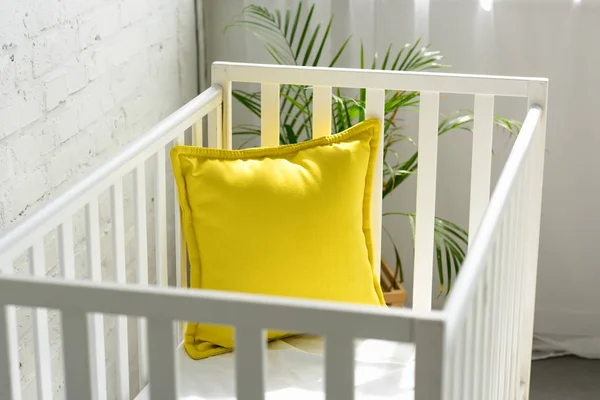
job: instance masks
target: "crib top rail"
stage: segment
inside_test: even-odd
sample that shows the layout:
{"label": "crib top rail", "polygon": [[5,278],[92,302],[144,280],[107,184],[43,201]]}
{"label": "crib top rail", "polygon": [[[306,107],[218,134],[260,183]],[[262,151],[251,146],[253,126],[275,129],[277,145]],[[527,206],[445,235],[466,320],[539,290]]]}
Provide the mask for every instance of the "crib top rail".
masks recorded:
{"label": "crib top rail", "polygon": [[[125,147],[113,157],[77,181],[67,190],[47,203],[38,211],[26,217],[0,234],[0,261],[11,258],[16,254],[25,250],[33,242],[53,228],[65,217],[65,213],[72,213],[74,209],[78,209],[82,207],[91,199],[107,188],[111,183],[131,170],[141,161],[147,158],[175,138],[176,132],[186,128],[220,104],[222,100],[222,89],[215,85],[202,93]],[[0,263],[0,274],[4,265]]]}
{"label": "crib top rail", "polygon": [[285,331],[310,332],[317,334],[338,334],[351,331],[353,337],[398,341],[414,342],[415,338],[412,323],[416,321],[442,322],[442,312],[421,313],[401,308],[386,308],[271,296],[201,290],[182,290],[177,288],[139,285],[125,285],[109,282],[78,281],[42,279],[32,277],[2,276],[0,280],[0,305],[19,305],[27,307],[36,307],[42,304],[49,308],[77,312],[138,316],[157,319],[201,320],[213,324],[258,329],[277,329]]}
{"label": "crib top rail", "polygon": [[371,89],[434,92],[476,95],[488,95],[518,97],[527,97],[530,92],[530,85],[545,84],[549,81],[545,78],[517,77],[465,74],[375,70],[343,68],[311,67],[254,64],[248,63],[215,62],[213,66],[213,75],[217,74],[224,77],[229,81],[253,83],[259,82],[265,84],[287,84],[352,88],[367,88]]}

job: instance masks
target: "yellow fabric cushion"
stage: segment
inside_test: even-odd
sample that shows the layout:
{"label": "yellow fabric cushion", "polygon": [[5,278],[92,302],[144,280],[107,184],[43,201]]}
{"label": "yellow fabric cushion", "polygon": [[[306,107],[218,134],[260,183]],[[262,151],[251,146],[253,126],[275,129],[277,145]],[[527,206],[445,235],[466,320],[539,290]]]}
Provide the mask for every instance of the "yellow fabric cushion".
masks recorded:
{"label": "yellow fabric cushion", "polygon": [[[190,287],[197,288],[385,306],[382,291],[374,273],[370,221],[370,210],[373,174],[380,129],[379,120],[367,120],[342,133],[291,145],[243,150],[222,150],[178,145],[170,151],[181,210],[182,224],[190,261]],[[187,326],[184,343],[187,352],[194,360],[231,351],[234,345],[232,327],[189,322]],[[269,340],[289,335],[283,332],[268,332]]]}

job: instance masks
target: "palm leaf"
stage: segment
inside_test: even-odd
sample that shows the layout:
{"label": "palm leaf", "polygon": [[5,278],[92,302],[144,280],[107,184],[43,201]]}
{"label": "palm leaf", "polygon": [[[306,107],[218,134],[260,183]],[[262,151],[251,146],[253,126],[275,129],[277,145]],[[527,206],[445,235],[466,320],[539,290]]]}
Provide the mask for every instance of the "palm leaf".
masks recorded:
{"label": "palm leaf", "polygon": [[[327,25],[323,29],[321,23],[315,22],[315,5],[310,6],[307,11],[303,9],[303,4],[300,0],[295,10],[287,9],[284,16],[282,12],[278,10],[271,12],[267,7],[256,5],[250,5],[244,8],[242,15],[231,23],[227,28],[235,26],[246,29],[257,37],[277,64],[304,65],[316,66],[320,63],[325,46],[329,38],[334,17],[329,18]],[[291,128],[296,134],[296,139],[302,131],[308,139],[312,137],[312,126],[310,122],[310,107],[312,103],[312,97],[305,87],[292,85],[282,85],[282,93],[283,99],[280,106],[282,134],[287,136]],[[350,38],[347,38],[332,59],[330,66],[334,65],[347,47]],[[252,113],[257,114],[256,105],[241,101],[246,99],[236,96],[236,100],[240,101],[245,107],[252,107]],[[295,138],[290,137],[291,142]]]}
{"label": "palm leaf", "polygon": [[238,101],[250,111],[255,115],[260,118],[261,114],[261,92],[256,92],[252,93],[241,90],[232,90],[232,97]]}
{"label": "palm leaf", "polygon": [[[436,266],[440,283],[440,295],[445,291],[448,293],[454,280],[458,274],[460,267],[464,261],[468,244],[468,234],[466,231],[450,221],[435,216],[434,225],[434,246]],[[395,215],[407,217],[413,231],[413,246],[414,244],[414,224],[416,216],[414,213],[394,212],[387,212],[382,215],[387,216]],[[444,276],[444,270],[446,271]]]}
{"label": "palm leaf", "polygon": [[[472,133],[472,124],[474,120],[474,113],[470,110],[459,110],[449,115],[443,115],[438,126],[438,135],[441,135],[447,132],[458,129],[466,130]],[[522,122],[498,116],[494,116],[494,125],[508,132],[511,136],[516,137],[522,126]]]}
{"label": "palm leaf", "polygon": [[401,259],[400,254],[396,245],[389,231],[384,227],[382,228],[388,237],[392,245],[394,251],[395,263],[395,269],[394,278],[398,280],[399,283],[404,283],[403,265]]}

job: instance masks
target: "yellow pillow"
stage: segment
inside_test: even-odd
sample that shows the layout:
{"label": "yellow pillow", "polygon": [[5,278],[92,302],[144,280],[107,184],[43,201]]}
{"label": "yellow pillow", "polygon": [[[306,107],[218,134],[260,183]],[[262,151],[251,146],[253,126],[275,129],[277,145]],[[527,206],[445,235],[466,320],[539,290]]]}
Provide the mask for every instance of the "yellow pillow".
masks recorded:
{"label": "yellow pillow", "polygon": [[[170,153],[180,203],[183,229],[190,259],[190,287],[198,288],[385,306],[383,296],[374,272],[370,222],[372,184],[380,127],[379,120],[367,120],[342,133],[291,145],[243,150],[224,150],[185,146],[175,146]],[[190,358],[199,359],[231,351],[234,345],[232,327],[189,322],[183,343]],[[283,332],[268,332],[269,340],[289,335]]]}

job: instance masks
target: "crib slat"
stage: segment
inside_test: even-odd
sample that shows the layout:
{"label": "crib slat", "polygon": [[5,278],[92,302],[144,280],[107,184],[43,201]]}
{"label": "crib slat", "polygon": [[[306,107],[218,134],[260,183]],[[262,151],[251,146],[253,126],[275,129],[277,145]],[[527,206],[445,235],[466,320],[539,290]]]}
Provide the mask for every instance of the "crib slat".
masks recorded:
{"label": "crib slat", "polygon": [[14,306],[5,306],[0,304],[0,398],[10,400],[21,400],[21,391],[18,352],[16,311]]}
{"label": "crib slat", "polygon": [[385,113],[385,91],[377,89],[366,89],[366,103],[365,112],[366,118],[376,118],[381,122],[381,126],[379,142],[374,172],[373,183],[373,195],[371,199],[371,223],[373,250],[373,265],[378,280],[380,276],[381,256],[382,213],[382,198],[381,194],[383,185],[382,181],[383,177],[383,146],[384,140],[383,133],[383,129]]}
{"label": "crib slat", "polygon": [[[154,207],[155,223],[156,280],[158,285],[168,286],[168,276],[167,231],[167,212],[166,189],[166,178],[165,149],[160,149],[156,154],[155,196]],[[201,142],[201,131],[200,133],[200,144]]]}
{"label": "crib slat", "polygon": [[522,251],[524,236],[522,230],[522,220],[524,219],[523,206],[524,177],[526,173],[526,163],[524,163],[523,168],[518,179],[518,183],[516,195],[516,202],[517,206],[515,218],[514,239],[516,246],[515,252],[516,252],[513,268],[513,280],[514,284],[512,309],[511,314],[511,325],[509,333],[512,345],[510,351],[508,367],[509,375],[508,395],[512,398],[516,397],[519,386],[517,380],[519,376],[517,369],[517,362],[519,347],[519,333],[521,310],[521,268],[519,267],[523,265]]}
{"label": "crib slat", "polygon": [[500,258],[499,253],[501,252],[503,239],[502,234],[502,230],[500,227],[500,232],[494,246],[491,269],[492,269],[492,285],[493,294],[491,330],[490,361],[490,374],[489,387],[487,393],[492,400],[497,399],[496,381],[499,371],[497,362],[499,349],[499,322],[500,284],[499,280],[500,274],[499,262]]}
{"label": "crib slat", "polygon": [[195,146],[202,147],[203,145],[203,120],[201,117],[201,119],[195,122],[193,126],[193,145]]}
{"label": "crib slat", "polygon": [[259,329],[235,327],[235,340],[236,388],[237,399],[245,400],[259,400],[265,398],[265,389],[266,367],[265,361],[266,347],[265,332]]}
{"label": "crib slat", "polygon": [[515,235],[516,217],[516,209],[517,205],[514,194],[510,199],[511,205],[511,211],[509,219],[510,223],[509,230],[510,234],[509,249],[509,259],[505,269],[506,273],[505,276],[507,288],[506,293],[507,298],[505,316],[505,353],[502,361],[503,365],[503,382],[501,390],[504,399],[509,397],[511,372],[510,370],[511,356],[513,344],[513,340],[511,332],[514,319],[513,313],[515,281],[514,277],[516,257],[516,246],[517,244]]}
{"label": "crib slat", "polygon": [[480,280],[475,299],[475,328],[474,359],[473,369],[474,371],[474,378],[471,382],[472,388],[472,399],[481,399],[481,391],[485,377],[484,372],[484,355],[488,350],[484,347],[485,323],[486,315],[484,310],[486,301],[484,299],[484,293],[486,284],[484,275]]}
{"label": "crib slat", "polygon": [[474,297],[468,309],[465,323],[464,340],[464,363],[462,369],[463,373],[461,375],[463,376],[462,385],[463,390],[462,397],[464,400],[472,399],[472,389],[474,385],[475,370],[474,369],[474,359],[477,355],[474,347],[475,335],[475,314],[474,309],[476,305]]}
{"label": "crib slat", "polygon": [[67,220],[60,225],[59,230],[60,253],[61,267],[61,273],[64,279],[75,279],[74,256],[73,226],[71,215]]}
{"label": "crib slat", "polygon": [[281,87],[277,84],[267,84],[263,83],[261,86],[261,147],[274,147],[279,145],[279,124],[280,102],[280,96],[279,91]]}
{"label": "crib slat", "polygon": [[492,393],[493,399],[499,399],[504,400],[499,397],[500,375],[502,373],[500,360],[502,353],[501,347],[503,342],[502,332],[503,324],[503,310],[505,298],[504,293],[504,280],[502,274],[502,268],[506,261],[506,243],[508,239],[506,232],[506,220],[503,220],[495,256],[495,270],[496,294],[495,315],[494,338],[494,343],[492,347],[493,355],[493,376]]}
{"label": "crib slat", "polygon": [[[38,399],[51,399],[53,394],[52,383],[50,357],[49,349],[50,345],[48,327],[48,314],[47,309],[43,308],[32,308],[33,320],[33,325],[35,341],[36,377]],[[37,240],[31,248],[30,257],[30,272],[32,276],[45,277],[45,266],[44,245],[43,240]]]}
{"label": "crib slat", "polygon": [[[456,355],[456,351],[457,345],[456,346],[456,340],[448,346],[447,345],[445,350],[447,355],[444,364],[444,381],[443,388],[446,398],[445,396],[444,400],[455,400],[453,396],[454,391],[453,388],[455,380],[455,375],[459,372],[454,369]],[[415,377],[416,380],[416,374]]]}
{"label": "crib slat", "polygon": [[92,387],[90,380],[91,370],[91,366],[88,351],[88,332],[87,317],[85,313],[77,311],[63,311],[62,315],[64,359],[65,371],[66,394],[67,400],[92,399],[97,399],[96,392],[97,387]]}
{"label": "crib slat", "polygon": [[354,399],[354,340],[349,336],[326,336],[325,341],[325,388],[327,400],[346,399],[350,400]]}
{"label": "crib slat", "polygon": [[[135,168],[133,177],[134,181],[135,224],[136,244],[137,275],[138,283],[142,285],[148,285],[147,244],[146,203],[145,165],[142,163]],[[147,324],[145,318],[138,318],[138,344],[139,374],[140,386],[143,387],[148,381]]]}
{"label": "crib slat", "polygon": [[223,109],[221,104],[208,114],[208,147],[212,148],[223,149],[223,132],[222,128],[223,120]]}
{"label": "crib slat", "polygon": [[[447,365],[451,359],[451,346],[444,347],[444,324],[437,321],[415,320],[414,334],[416,347],[415,358],[415,389],[414,398],[426,400],[441,400],[444,393],[447,396],[451,393],[447,388],[448,382],[444,382],[444,373],[455,373],[454,369],[443,368]],[[444,399],[450,399],[446,397]]]}
{"label": "crib slat", "polygon": [[434,219],[435,212],[438,128],[439,102],[439,93],[433,92],[422,92],[420,98],[419,127],[418,147],[419,155],[419,166],[417,177],[416,217],[415,226],[415,247],[413,297],[413,309],[421,311],[429,311],[431,307],[433,267]]}
{"label": "crib slat", "polygon": [[[176,262],[176,281],[177,287],[188,287],[188,274],[187,249],[181,221],[180,208],[178,198],[177,186],[174,184],[174,211],[176,250],[175,256]],[[185,328],[185,323],[183,322],[177,325],[177,332],[176,339],[173,345],[177,346],[183,336],[182,333]],[[176,138],[176,144],[184,144],[184,137],[183,132]]]}
{"label": "crib slat", "polygon": [[[186,245],[182,229],[179,202],[177,201],[178,197],[177,188],[175,184],[175,199],[176,199],[174,207],[176,246],[176,263],[177,285],[180,287],[187,287],[187,254]],[[183,134],[180,134],[176,140],[176,144],[182,144],[184,140]]]}
{"label": "crib slat", "polygon": [[[111,214],[113,229],[113,246],[115,257],[115,272],[116,282],[122,284],[126,284],[126,268],[125,245],[123,195],[123,185],[120,177],[111,188]],[[129,389],[129,370],[128,347],[128,329],[126,316],[120,315],[116,319],[117,360],[117,378],[118,388],[117,392],[120,398],[126,399],[130,396]]]}
{"label": "crib slat", "polygon": [[152,318],[148,320],[148,335],[150,371],[150,393],[152,399],[176,399],[177,395],[176,378],[177,374],[176,369],[177,366],[175,348],[173,345],[175,338],[174,325],[171,319]]}
{"label": "crib slat", "polygon": [[475,236],[475,235],[490,199],[490,187],[492,154],[494,114],[494,96],[486,95],[475,95],[473,139],[471,177],[470,207],[469,220],[469,244]]}
{"label": "crib slat", "polygon": [[462,379],[464,375],[465,358],[466,338],[466,331],[464,323],[459,330],[458,336],[457,334],[456,339],[456,348],[455,352],[454,365],[453,369],[456,371],[461,371],[461,373],[455,373],[452,386],[453,390],[452,395],[452,400],[464,400],[464,387]]}
{"label": "crib slat", "polygon": [[492,321],[493,317],[492,310],[492,305],[494,300],[493,295],[493,285],[492,278],[493,270],[492,266],[493,248],[486,267],[485,276],[485,291],[484,310],[483,347],[483,378],[481,387],[478,393],[476,393],[476,398],[481,399],[491,397],[487,394],[490,392],[491,362],[490,350],[491,346],[492,326]]}
{"label": "crib slat", "polygon": [[513,236],[514,212],[514,196],[510,196],[508,203],[505,230],[505,235],[506,239],[503,253],[504,259],[502,266],[503,273],[501,287],[503,299],[501,303],[502,308],[501,319],[501,329],[500,354],[499,367],[502,372],[499,377],[499,398],[504,399],[507,395],[507,361],[511,343],[510,344],[509,332],[511,304],[511,288],[513,285],[511,271],[513,270],[514,258],[514,240]]}
{"label": "crib slat", "polygon": [[[529,214],[528,202],[525,202],[522,206],[519,219],[520,255],[518,266],[519,294],[517,300],[518,308],[517,327],[515,333],[518,343],[516,356],[513,361],[514,381],[514,392],[517,396],[521,388],[521,371],[520,358],[524,348],[523,333],[523,326],[525,306],[524,301],[526,288],[525,284],[526,274],[526,269],[521,266],[526,265],[526,237],[529,233],[526,229],[526,221]],[[521,190],[522,199],[527,199],[529,195],[529,188],[532,186],[529,180],[531,168],[531,158],[529,155],[524,169],[523,186]]]}
{"label": "crib slat", "polygon": [[[93,392],[98,394],[97,400],[102,400],[106,399],[106,377],[104,323],[102,314],[91,314],[89,316],[91,327],[90,336],[92,379],[92,384]],[[99,231],[99,221],[98,202],[97,198],[93,198],[86,206],[87,243],[87,251],[91,280],[99,282],[102,281],[101,270],[101,255]]]}
{"label": "crib slat", "polygon": [[332,118],[331,114],[332,106],[332,88],[328,86],[315,86],[313,89],[313,139],[330,135],[332,131],[331,124],[332,126]]}

